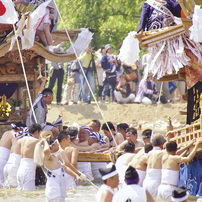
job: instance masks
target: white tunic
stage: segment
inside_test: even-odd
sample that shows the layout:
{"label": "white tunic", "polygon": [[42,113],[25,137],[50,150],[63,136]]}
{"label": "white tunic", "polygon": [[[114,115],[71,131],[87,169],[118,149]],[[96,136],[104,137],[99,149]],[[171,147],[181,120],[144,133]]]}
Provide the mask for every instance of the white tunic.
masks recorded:
{"label": "white tunic", "polygon": [[109,190],[114,196],[115,192],[116,191],[112,190],[114,189],[109,186],[105,184],[103,184],[98,191],[96,197],[96,202],[100,202],[101,200],[101,196],[104,190]]}
{"label": "white tunic", "polygon": [[34,160],[30,158],[22,158],[20,162],[20,164],[19,168],[17,172],[17,177],[18,189],[23,190],[31,190],[35,189],[35,182],[36,164],[35,165]]}
{"label": "white tunic", "polygon": [[3,183],[4,179],[4,175],[3,173],[4,167],[6,164],[8,160],[10,154],[10,150],[4,147],[0,146],[0,155],[1,153],[0,158],[0,184]]}
{"label": "white tunic", "polygon": [[122,189],[115,194],[113,198],[112,202],[123,202],[127,201],[134,202],[147,202],[147,198],[145,189],[136,184],[130,184],[132,185],[127,185]]}

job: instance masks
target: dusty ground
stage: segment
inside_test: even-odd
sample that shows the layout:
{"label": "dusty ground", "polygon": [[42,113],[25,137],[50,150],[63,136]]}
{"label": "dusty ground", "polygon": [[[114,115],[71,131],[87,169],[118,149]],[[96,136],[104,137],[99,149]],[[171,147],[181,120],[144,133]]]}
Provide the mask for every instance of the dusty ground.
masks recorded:
{"label": "dusty ground", "polygon": [[[112,121],[115,125],[119,123],[127,123],[133,126],[137,127],[141,124],[145,122],[149,122],[153,123],[156,120],[161,126],[163,121],[166,124],[168,117],[172,118],[173,123],[177,123],[176,127],[184,125],[186,121],[186,115],[180,115],[178,111],[186,110],[186,103],[177,102],[174,104],[159,104],[158,109],[156,104],[154,105],[130,104],[111,104],[99,105],[106,120],[107,121]],[[96,104],[92,104],[90,105],[77,105],[63,106],[51,105],[48,114],[47,121],[52,122],[57,119],[60,114],[62,115],[63,119],[63,125],[70,125],[76,122],[80,125],[88,124],[91,120],[96,119],[100,120],[101,123],[105,123],[98,108]],[[155,119],[156,112],[157,115]]]}

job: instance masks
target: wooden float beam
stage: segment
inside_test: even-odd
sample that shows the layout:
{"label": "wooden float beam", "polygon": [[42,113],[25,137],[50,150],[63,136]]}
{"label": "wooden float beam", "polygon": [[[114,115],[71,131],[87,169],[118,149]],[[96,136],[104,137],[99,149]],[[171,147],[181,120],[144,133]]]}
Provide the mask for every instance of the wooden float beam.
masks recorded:
{"label": "wooden float beam", "polygon": [[159,32],[159,30],[144,32],[143,35],[135,35],[134,37],[138,39],[140,42],[140,47],[148,47],[149,44],[152,44],[162,40],[171,38],[177,35],[181,34],[185,32],[183,25],[184,24],[180,24],[178,25],[169,27],[161,29]]}
{"label": "wooden float beam", "polygon": [[[78,158],[77,161],[80,162],[111,162],[110,158],[110,154],[108,153],[93,153],[83,152],[79,152]],[[118,153],[115,154],[115,159],[119,158],[118,157]]]}
{"label": "wooden float beam", "polygon": [[[7,74],[5,75],[0,75],[0,83],[6,83],[21,82],[25,82],[24,75],[25,74],[16,74],[18,75],[11,74]],[[27,74],[26,77],[27,75],[27,80],[30,81],[35,81],[35,75],[33,74]]]}
{"label": "wooden float beam", "polygon": [[180,129],[173,130],[169,132],[169,136],[173,138],[170,138],[170,141],[174,141],[179,145],[177,146],[182,146],[182,145],[190,143],[193,139],[195,139],[199,141],[202,141],[202,115],[200,115],[200,118],[198,122],[196,123],[190,124],[192,125],[187,125],[187,126]]}
{"label": "wooden float beam", "polygon": [[[47,49],[41,44],[35,41],[34,44],[34,46],[28,50],[32,50],[34,51],[39,55],[49,60],[54,62],[63,63],[71,61],[76,59],[76,58],[75,54],[56,54],[51,52]],[[10,42],[9,43],[5,43],[1,45],[0,46],[0,57],[2,57],[7,53],[9,52]],[[12,51],[17,50],[18,50],[16,42],[12,50]]]}

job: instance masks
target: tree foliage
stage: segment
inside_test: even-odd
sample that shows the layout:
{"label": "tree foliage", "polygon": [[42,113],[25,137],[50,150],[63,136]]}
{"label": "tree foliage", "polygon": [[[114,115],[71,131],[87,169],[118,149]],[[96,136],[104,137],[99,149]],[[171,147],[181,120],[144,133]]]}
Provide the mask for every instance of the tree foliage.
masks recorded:
{"label": "tree foliage", "polygon": [[[119,43],[122,42],[129,32],[132,31],[137,30],[139,24],[139,20],[142,6],[144,1],[142,0],[112,0],[114,1],[106,0],[73,0],[56,0],[57,5],[63,19],[67,28],[68,29],[72,29],[90,27],[94,28],[94,34],[92,44],[94,46],[100,47],[104,44],[110,43],[114,46],[116,53],[118,48]],[[60,18],[59,23],[58,29],[63,29],[63,27]]]}

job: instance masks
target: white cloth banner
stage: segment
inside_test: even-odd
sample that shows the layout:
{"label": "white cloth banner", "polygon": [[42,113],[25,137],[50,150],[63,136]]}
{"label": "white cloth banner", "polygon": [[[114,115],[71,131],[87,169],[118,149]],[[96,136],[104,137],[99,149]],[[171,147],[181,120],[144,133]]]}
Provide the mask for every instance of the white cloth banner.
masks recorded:
{"label": "white cloth banner", "polygon": [[202,23],[201,19],[202,13],[202,8],[201,10],[199,5],[195,5],[194,12],[192,20],[192,24],[193,24],[189,29],[191,33],[190,34],[190,39],[196,42],[197,43],[202,42],[202,37],[201,33],[202,29]]}
{"label": "white cloth banner", "polygon": [[[78,33],[78,37],[73,45],[75,50],[77,54],[78,55],[79,55],[85,51],[89,45],[89,44],[91,41],[93,37],[92,38],[93,34],[93,33],[90,32],[89,29],[87,29],[81,28],[82,31],[79,35]],[[71,45],[67,50],[66,52],[69,54],[75,53],[74,52],[74,51]]]}
{"label": "white cloth banner", "polygon": [[135,38],[134,37],[135,34],[138,34],[134,31],[131,32],[129,32],[127,37],[124,40],[118,56],[118,59],[120,59],[122,63],[123,62],[128,65],[133,66],[135,63],[139,58],[139,51],[140,53],[139,46],[139,40]]}
{"label": "white cloth banner", "polygon": [[14,7],[14,5],[12,1],[13,0],[0,0],[0,24],[13,24],[17,22],[18,20],[18,15]]}
{"label": "white cloth banner", "polygon": [[[26,19],[23,25],[24,28],[26,24],[26,29],[23,30],[24,34],[23,35],[21,29],[18,34],[18,29],[17,32],[19,37],[20,35],[22,44],[22,49],[30,49],[34,44],[35,34],[38,27],[42,21],[44,17],[46,14],[46,8],[48,5],[52,0],[50,0],[40,5],[33,13],[29,14],[29,19],[30,20]],[[14,37],[11,42],[11,47],[10,45],[9,51],[11,51],[16,40],[16,38]],[[19,29],[20,28],[22,23],[23,23],[23,16],[17,25]],[[24,14],[25,15],[28,13]]]}

